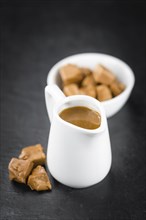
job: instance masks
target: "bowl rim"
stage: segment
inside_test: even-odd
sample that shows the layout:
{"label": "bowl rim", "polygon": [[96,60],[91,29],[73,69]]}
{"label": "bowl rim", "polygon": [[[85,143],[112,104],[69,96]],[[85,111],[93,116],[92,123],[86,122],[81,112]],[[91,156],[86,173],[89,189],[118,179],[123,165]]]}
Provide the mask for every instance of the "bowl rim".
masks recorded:
{"label": "bowl rim", "polygon": [[101,53],[90,52],[88,53],[80,53],[69,56],[66,57],[60,60],[54,65],[52,67],[48,73],[47,78],[47,84],[57,84],[54,81],[54,79],[57,74],[57,70],[64,64],[61,63],[67,62],[68,59],[71,59],[76,57],[85,56],[102,56],[107,58],[113,59],[119,63],[120,63],[125,66],[129,74],[130,81],[123,92],[117,96],[112,98],[112,99],[100,102],[104,105],[106,105],[117,102],[119,100],[124,96],[129,94],[132,90],[133,87],[135,83],[135,78],[134,73],[130,66],[127,63],[120,59],[116,57],[109,54]]}

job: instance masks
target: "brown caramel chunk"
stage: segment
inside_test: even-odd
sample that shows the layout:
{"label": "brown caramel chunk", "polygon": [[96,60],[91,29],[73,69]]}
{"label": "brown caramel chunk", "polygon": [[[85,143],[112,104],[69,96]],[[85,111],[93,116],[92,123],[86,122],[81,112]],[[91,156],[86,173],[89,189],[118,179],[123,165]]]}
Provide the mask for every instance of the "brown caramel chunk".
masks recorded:
{"label": "brown caramel chunk", "polygon": [[90,85],[86,87],[81,87],[80,90],[80,94],[82,95],[86,95],[90,96],[94,98],[96,98],[96,87],[91,85]]}
{"label": "brown caramel chunk", "polygon": [[63,91],[66,96],[77,95],[81,94],[90,96],[96,98],[101,101],[104,101],[110,99],[115,96],[119,95],[125,88],[125,85],[119,82],[114,74],[108,69],[104,66],[100,64],[98,64],[93,72],[92,71],[91,69],[82,67],[78,67],[77,65],[70,64],[63,66],[60,70],[60,75],[62,79],[63,87]]}
{"label": "brown caramel chunk", "polygon": [[26,180],[28,176],[31,172],[34,164],[33,163],[32,161],[19,159],[15,158],[12,158],[10,162],[8,167],[9,171],[9,179],[11,180],[15,180],[17,182],[22,183],[26,183]]}
{"label": "brown caramel chunk", "polygon": [[67,85],[73,83],[77,83],[81,82],[82,78],[83,80],[84,74],[81,72],[80,67],[79,69],[76,65],[70,64],[63,66],[60,70],[60,75],[64,85]]}
{"label": "brown caramel chunk", "polygon": [[119,82],[118,83],[119,87],[123,92],[125,89],[125,85],[123,83]]}
{"label": "brown caramel chunk", "polygon": [[80,70],[83,74],[85,76],[89,75],[93,72],[88,68],[80,68]]}
{"label": "brown caramel chunk", "polygon": [[81,85],[82,86],[84,87],[85,86],[93,85],[94,87],[96,83],[92,74],[87,76],[82,80]]}
{"label": "brown caramel chunk", "polygon": [[120,94],[125,88],[125,85],[123,83],[116,81],[114,81],[110,86],[110,88],[114,96],[116,96]]}
{"label": "brown caramel chunk", "polygon": [[26,147],[22,149],[21,154],[20,153],[19,158],[24,160],[28,160],[28,159],[34,163],[34,166],[37,166],[39,163],[39,165],[43,165],[45,163],[46,157],[43,151],[43,147],[39,144],[36,144],[38,145],[30,146]]}
{"label": "brown caramel chunk", "polygon": [[97,93],[97,98],[99,101],[103,101],[108,100],[112,98],[112,95],[110,89],[105,85],[100,85],[96,87]]}
{"label": "brown caramel chunk", "polygon": [[64,86],[63,91],[66,96],[77,95],[79,94],[79,89],[77,85],[78,84],[69,84],[71,85]]}
{"label": "brown caramel chunk", "polygon": [[39,191],[50,190],[52,189],[52,187],[48,176],[44,168],[45,167],[43,167],[39,165],[34,169],[33,168],[32,174],[28,177],[28,181],[27,183],[29,187],[33,190]]}
{"label": "brown caramel chunk", "polygon": [[115,79],[115,75],[109,70],[103,66],[101,65],[97,65],[93,73],[94,78],[97,83],[105,84],[106,85],[110,85]]}

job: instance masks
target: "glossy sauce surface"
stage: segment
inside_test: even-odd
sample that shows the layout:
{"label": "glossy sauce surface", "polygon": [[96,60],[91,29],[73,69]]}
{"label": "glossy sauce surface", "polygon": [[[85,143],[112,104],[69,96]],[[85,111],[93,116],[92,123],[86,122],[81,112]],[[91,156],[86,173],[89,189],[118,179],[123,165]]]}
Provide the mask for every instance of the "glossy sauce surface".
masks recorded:
{"label": "glossy sauce surface", "polygon": [[59,116],[65,121],[82,128],[89,129],[98,129],[96,128],[100,127],[101,122],[101,118],[100,114],[96,111],[86,107],[81,106],[77,106],[75,107],[67,108],[60,112]]}

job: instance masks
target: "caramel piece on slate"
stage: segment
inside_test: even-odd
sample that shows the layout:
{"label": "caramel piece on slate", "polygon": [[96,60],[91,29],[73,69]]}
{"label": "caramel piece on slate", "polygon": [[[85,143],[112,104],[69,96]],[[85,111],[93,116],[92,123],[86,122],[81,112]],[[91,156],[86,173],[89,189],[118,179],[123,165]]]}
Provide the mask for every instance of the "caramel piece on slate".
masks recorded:
{"label": "caramel piece on slate", "polygon": [[89,75],[93,72],[88,68],[80,68],[80,70],[83,74],[85,76]]}
{"label": "caramel piece on slate", "polygon": [[63,91],[66,96],[77,95],[79,94],[79,89],[77,85],[78,84],[69,84],[71,85],[64,86]]}
{"label": "caramel piece on slate", "polygon": [[116,78],[114,74],[109,70],[103,66],[101,65],[97,65],[94,71],[93,70],[93,75],[96,82],[99,83],[107,85],[110,85],[115,79]]}
{"label": "caramel piece on slate", "polygon": [[20,153],[19,158],[24,160],[28,160],[28,159],[34,163],[34,166],[37,166],[39,163],[39,165],[43,165],[45,163],[46,157],[43,151],[43,147],[39,144],[36,144],[38,145],[30,146],[26,147],[22,149],[21,154]]}
{"label": "caramel piece on slate", "polygon": [[120,94],[125,88],[125,85],[123,83],[116,81],[114,81],[110,86],[110,88],[114,96],[116,96]]}
{"label": "caramel piece on slate", "polygon": [[100,85],[96,87],[97,93],[97,98],[99,101],[103,101],[108,100],[112,98],[112,95],[110,89],[105,85]]}
{"label": "caramel piece on slate", "polygon": [[34,169],[33,168],[32,174],[28,177],[28,181],[27,183],[29,187],[33,190],[39,191],[50,190],[52,189],[52,187],[48,176],[44,168],[45,167],[43,167],[39,165]]}
{"label": "caramel piece on slate", "polygon": [[85,86],[93,85],[93,87],[96,83],[92,74],[91,74],[87,76],[82,80],[81,85],[82,86],[84,87]]}
{"label": "caramel piece on slate", "polygon": [[80,69],[80,67],[79,69],[76,65],[70,64],[63,66],[60,70],[60,75],[64,85],[67,85],[73,83],[77,83],[81,82],[82,78],[83,80],[84,75]]}
{"label": "caramel piece on slate", "polygon": [[94,98],[96,98],[96,87],[91,85],[90,85],[86,87],[81,87],[80,90],[80,94],[82,95],[86,95],[90,96]]}
{"label": "caramel piece on slate", "polygon": [[19,159],[15,158],[12,158],[10,162],[8,167],[9,171],[9,179],[11,180],[15,180],[17,182],[22,183],[26,183],[26,180],[28,176],[31,172],[34,164],[33,163],[32,161]]}

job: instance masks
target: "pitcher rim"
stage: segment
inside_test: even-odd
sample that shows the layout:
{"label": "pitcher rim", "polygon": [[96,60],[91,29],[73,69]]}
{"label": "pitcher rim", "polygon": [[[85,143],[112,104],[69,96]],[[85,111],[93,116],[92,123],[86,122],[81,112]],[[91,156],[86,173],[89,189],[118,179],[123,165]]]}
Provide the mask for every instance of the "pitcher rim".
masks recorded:
{"label": "pitcher rim", "polygon": [[[75,95],[67,97],[55,106],[53,111],[53,115],[57,117],[57,119],[66,125],[67,125],[72,128],[83,132],[86,133],[94,134],[101,133],[105,128],[105,117],[106,117],[104,109],[101,105],[101,102],[100,102],[92,97],[91,97],[84,95]],[[95,129],[88,129],[80,127],[77,126],[63,120],[59,115],[59,108],[70,101],[77,101],[79,100],[88,101],[94,105],[96,110],[101,112],[99,112],[101,116],[101,123],[100,127],[99,127]],[[77,105],[79,106],[83,106],[82,103],[81,105]],[[93,109],[90,107],[89,107],[89,108]],[[98,110],[96,108],[97,106]],[[87,106],[88,108],[88,105]]]}

